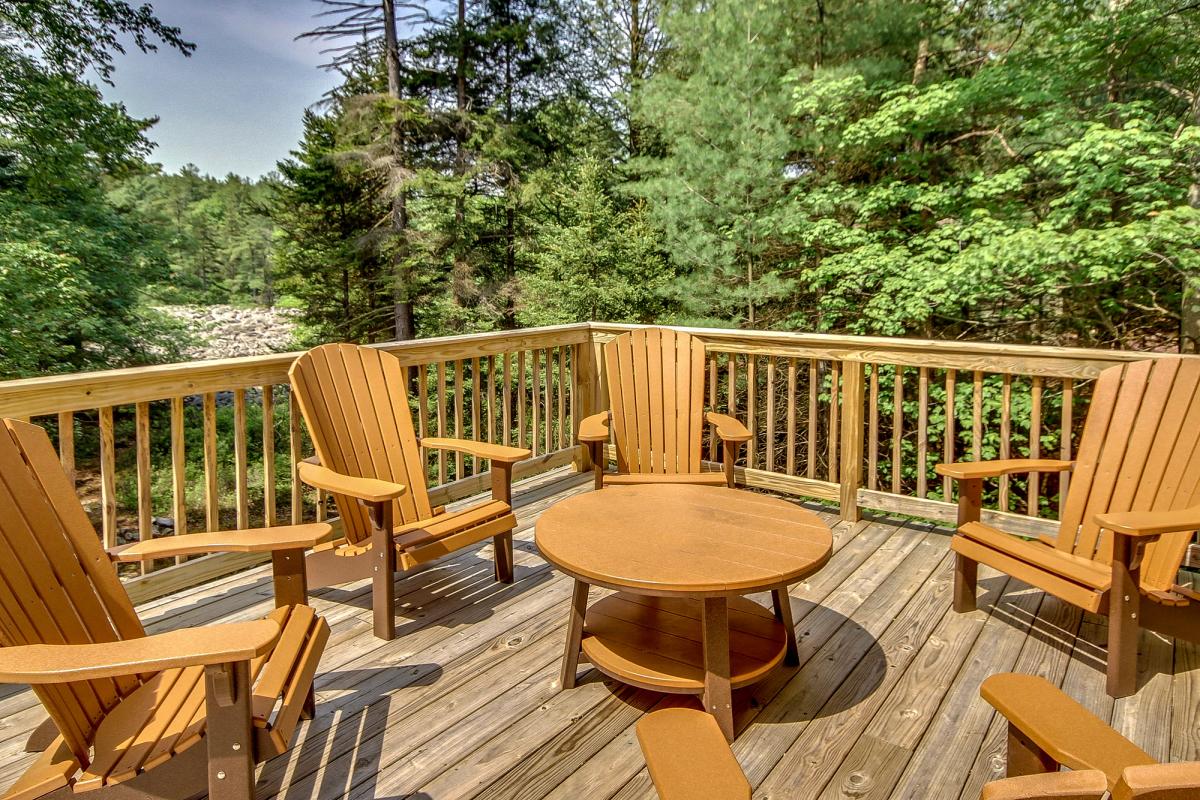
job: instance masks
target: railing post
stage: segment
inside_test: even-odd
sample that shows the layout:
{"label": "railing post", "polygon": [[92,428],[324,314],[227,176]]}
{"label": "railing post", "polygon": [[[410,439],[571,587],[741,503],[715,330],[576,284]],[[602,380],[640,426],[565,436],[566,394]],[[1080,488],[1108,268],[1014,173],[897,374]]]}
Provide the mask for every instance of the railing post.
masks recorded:
{"label": "railing post", "polygon": [[599,369],[600,363],[597,358],[598,349],[595,343],[595,332],[589,332],[588,340],[577,345],[572,366],[573,396],[578,406],[572,408],[573,430],[572,444],[576,450],[572,460],[575,471],[581,473],[592,469],[593,465],[588,447],[578,443],[578,433],[581,420],[597,411],[597,388],[600,383]]}
{"label": "railing post", "polygon": [[859,361],[844,361],[842,370],[841,413],[841,442],[842,460],[840,466],[840,515],[842,520],[856,522],[862,517],[858,501],[858,493],[862,480],[864,409],[864,364]]}

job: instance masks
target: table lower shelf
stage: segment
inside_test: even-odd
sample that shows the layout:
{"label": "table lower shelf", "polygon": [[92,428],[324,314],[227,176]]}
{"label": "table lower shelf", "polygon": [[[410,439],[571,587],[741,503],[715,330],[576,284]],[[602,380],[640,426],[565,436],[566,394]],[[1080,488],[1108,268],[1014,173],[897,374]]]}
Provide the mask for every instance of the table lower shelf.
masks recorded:
{"label": "table lower shelf", "polygon": [[[619,681],[650,690],[672,693],[702,693],[704,689],[704,666],[701,627],[701,601],[697,599],[641,596],[622,592],[608,596],[587,608],[582,648],[583,656],[602,672]],[[786,647],[785,629],[770,610],[742,597],[730,597],[728,603],[731,688],[738,688],[760,681],[784,659]]]}

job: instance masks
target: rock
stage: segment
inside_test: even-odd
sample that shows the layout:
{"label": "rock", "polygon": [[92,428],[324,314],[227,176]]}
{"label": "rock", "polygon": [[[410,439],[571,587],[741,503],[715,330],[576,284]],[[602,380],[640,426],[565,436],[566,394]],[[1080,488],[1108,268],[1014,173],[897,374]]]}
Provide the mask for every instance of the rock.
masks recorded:
{"label": "rock", "polygon": [[185,350],[185,355],[192,360],[202,360],[271,354],[295,349],[293,338],[298,311],[290,309],[233,306],[229,305],[199,306],[179,306],[161,306],[159,310],[185,323],[188,330],[199,340],[198,344]]}

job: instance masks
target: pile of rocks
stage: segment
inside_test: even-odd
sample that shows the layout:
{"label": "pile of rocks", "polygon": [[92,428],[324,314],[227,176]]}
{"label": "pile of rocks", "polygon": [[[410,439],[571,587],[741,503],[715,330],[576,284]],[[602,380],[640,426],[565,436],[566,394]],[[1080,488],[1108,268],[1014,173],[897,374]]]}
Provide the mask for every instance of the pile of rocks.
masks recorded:
{"label": "pile of rocks", "polygon": [[294,349],[293,335],[296,324],[296,310],[288,309],[234,306],[230,305],[196,306],[162,306],[161,311],[184,322],[188,330],[197,340],[197,344],[184,350],[188,359],[199,360],[261,355]]}

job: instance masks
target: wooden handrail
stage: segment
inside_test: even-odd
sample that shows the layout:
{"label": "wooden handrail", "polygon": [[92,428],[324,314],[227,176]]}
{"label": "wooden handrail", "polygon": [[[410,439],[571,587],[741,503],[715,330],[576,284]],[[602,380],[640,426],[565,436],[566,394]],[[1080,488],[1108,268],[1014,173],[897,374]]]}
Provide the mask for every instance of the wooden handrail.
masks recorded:
{"label": "wooden handrail", "polygon": [[[706,407],[742,419],[753,436],[736,476],[743,483],[838,503],[844,520],[856,520],[864,508],[953,520],[945,484],[932,473],[937,461],[979,459],[988,435],[999,434],[999,457],[1071,458],[1074,432],[1083,417],[1092,379],[1107,366],[1166,355],[1126,351],[731,329],[681,328],[701,339],[707,347]],[[300,491],[295,465],[305,453],[303,433],[290,394],[279,392],[297,352],[0,381],[0,417],[53,418],[61,430],[73,431],[84,411],[86,425],[98,426],[102,531],[107,544],[116,544],[118,508],[115,454],[131,448],[136,455],[137,503],[119,512],[136,515],[139,539],[151,537],[152,508],[170,508],[179,534],[189,531],[184,427],[203,423],[201,491],[192,495],[192,531],[220,529],[221,499],[233,499],[237,528],[251,526],[249,475],[263,475],[262,525],[313,519],[313,496]],[[578,471],[590,468],[588,450],[575,446],[580,420],[609,406],[601,347],[615,335],[644,326],[608,323],[577,324],[376,344],[399,357],[416,386],[418,427],[422,436],[460,436],[482,442],[530,447],[536,455],[524,471],[573,463]],[[1047,529],[1036,512],[1055,508],[1050,489],[1066,490],[1057,479],[1000,478],[998,502],[1007,527],[1037,533]],[[442,503],[487,486],[483,458],[454,452],[431,454],[430,470],[444,486],[435,492]],[[182,588],[216,574],[205,558],[143,575],[141,597]],[[263,409],[262,451],[287,457],[294,486],[290,498],[276,496],[275,459],[247,458],[247,404]],[[170,418],[170,502],[153,503],[152,452],[152,410],[160,421]],[[233,464],[218,464],[217,395],[228,393],[233,399]],[[70,434],[59,441],[63,466],[77,469],[75,439]],[[287,442],[276,442],[274,415],[288,414]],[[712,435],[703,452],[719,461],[719,442]],[[185,415],[184,397],[195,397],[201,412]],[[220,485],[220,469],[234,468],[230,487]],[[1042,437],[1058,442],[1055,452],[1042,452]],[[120,440],[130,428],[113,422],[133,419],[130,441]],[[276,515],[276,501],[290,504],[290,514]],[[324,504],[316,503],[316,519],[325,519]]]}

